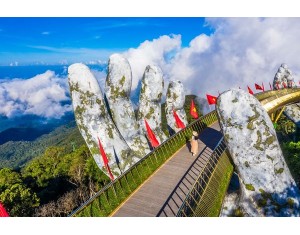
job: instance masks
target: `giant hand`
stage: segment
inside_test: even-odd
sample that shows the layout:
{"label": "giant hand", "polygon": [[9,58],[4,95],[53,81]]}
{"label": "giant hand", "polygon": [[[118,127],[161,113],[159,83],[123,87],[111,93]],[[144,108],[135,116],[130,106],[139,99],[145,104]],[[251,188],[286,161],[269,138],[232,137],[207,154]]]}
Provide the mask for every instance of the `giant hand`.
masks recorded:
{"label": "giant hand", "polygon": [[[146,120],[160,144],[168,138],[162,130],[161,107],[161,102],[164,83],[162,73],[159,67],[155,66],[147,66],[143,76],[138,111],[138,119],[136,120],[133,107],[129,98],[130,96],[132,77],[130,64],[127,60],[118,54],[115,54],[110,57],[108,65],[108,71],[105,89],[105,94],[108,102],[106,103],[98,83],[96,79],[90,71],[88,67],[82,64],[74,64],[69,67],[69,82],[74,112],[77,125],[91,152],[98,166],[105,173],[109,175],[109,168],[114,177],[118,176],[148,153],[150,152],[151,145],[149,144],[147,132],[145,125]],[[173,96],[185,97],[183,89],[178,89]],[[100,144],[107,156],[108,164],[105,160],[100,152]],[[180,117],[186,122],[186,116],[182,106],[180,113]],[[173,124],[168,121],[169,126]]]}

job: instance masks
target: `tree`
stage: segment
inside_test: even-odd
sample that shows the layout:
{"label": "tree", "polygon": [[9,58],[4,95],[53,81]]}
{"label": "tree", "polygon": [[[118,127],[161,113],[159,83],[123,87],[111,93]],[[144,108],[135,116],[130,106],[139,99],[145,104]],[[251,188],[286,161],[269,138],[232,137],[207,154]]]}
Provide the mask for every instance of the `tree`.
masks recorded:
{"label": "tree", "polygon": [[191,116],[190,111],[191,100],[194,100],[194,103],[196,107],[197,112],[200,118],[200,116],[202,116],[200,109],[200,107],[197,100],[197,96],[195,95],[186,95],[185,98],[185,102],[184,107],[187,117],[188,123],[190,123],[194,121],[193,117]]}
{"label": "tree", "polygon": [[61,147],[49,147],[42,156],[33,160],[24,168],[22,173],[23,177],[32,179],[33,182],[39,187],[45,187],[49,185],[50,180],[55,178],[61,176],[65,175],[67,173],[62,171],[62,168],[59,168],[58,165],[60,163],[62,156],[63,158],[62,153],[65,149]]}
{"label": "tree", "polygon": [[11,186],[11,185],[19,183],[22,183],[21,175],[19,173],[15,172],[10,169],[6,168],[4,168],[0,170],[0,193]]}
{"label": "tree", "polygon": [[293,176],[298,184],[300,183],[300,141],[298,142],[288,142],[283,144],[283,151],[285,158],[286,161]]}
{"label": "tree", "polygon": [[35,208],[39,206],[39,199],[36,194],[31,192],[31,190],[22,184],[18,183],[11,185],[4,190],[0,195],[0,201],[4,204],[10,215],[11,216],[31,216]]}

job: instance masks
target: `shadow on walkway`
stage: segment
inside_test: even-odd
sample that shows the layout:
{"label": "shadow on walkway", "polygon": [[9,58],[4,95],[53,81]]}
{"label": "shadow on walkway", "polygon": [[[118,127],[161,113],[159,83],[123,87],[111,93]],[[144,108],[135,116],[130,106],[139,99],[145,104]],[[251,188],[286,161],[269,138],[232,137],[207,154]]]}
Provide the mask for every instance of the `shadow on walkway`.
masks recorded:
{"label": "shadow on walkway", "polygon": [[216,146],[218,144],[218,140],[222,138],[222,134],[221,132],[214,129],[210,127],[207,127],[201,132],[198,138],[200,140],[209,148],[213,150]]}

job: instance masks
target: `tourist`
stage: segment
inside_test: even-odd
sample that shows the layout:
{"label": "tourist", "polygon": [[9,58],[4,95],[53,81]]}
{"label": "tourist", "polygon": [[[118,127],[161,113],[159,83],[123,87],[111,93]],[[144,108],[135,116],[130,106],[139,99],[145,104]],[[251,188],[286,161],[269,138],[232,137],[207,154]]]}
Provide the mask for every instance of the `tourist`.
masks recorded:
{"label": "tourist", "polygon": [[192,156],[195,156],[198,152],[198,140],[197,142],[198,133],[195,131],[192,132],[191,146],[191,150]]}

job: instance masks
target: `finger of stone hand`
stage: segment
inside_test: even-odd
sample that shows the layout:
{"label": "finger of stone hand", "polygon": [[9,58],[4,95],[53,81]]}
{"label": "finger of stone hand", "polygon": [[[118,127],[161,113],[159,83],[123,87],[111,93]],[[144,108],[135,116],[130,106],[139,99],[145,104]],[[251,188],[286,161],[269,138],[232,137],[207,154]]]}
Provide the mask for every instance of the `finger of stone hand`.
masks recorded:
{"label": "finger of stone hand", "polygon": [[300,103],[296,103],[296,104],[287,105],[284,111],[284,114],[290,118],[299,128],[300,124]]}
{"label": "finger of stone hand", "polygon": [[182,128],[178,128],[175,121],[173,114],[173,110],[175,110],[177,114],[183,123],[186,125],[188,124],[187,117],[184,109],[185,97],[185,93],[183,85],[180,81],[171,81],[169,84],[166,97],[166,101],[165,110],[168,126],[168,128],[171,133],[178,132]]}
{"label": "finger of stone hand", "polygon": [[109,116],[103,97],[101,90],[97,81],[87,66],[80,63],[69,66],[68,71],[68,78],[75,117],[77,125],[99,168],[108,175],[108,173],[103,163],[102,157],[99,152],[98,138],[99,138],[109,161],[110,168],[114,176],[119,175],[123,171],[129,168],[130,165],[137,160],[130,149],[117,130]]}
{"label": "finger of stone hand", "polygon": [[147,140],[142,132],[140,131],[138,123],[136,120],[134,111],[133,106],[130,100],[130,96],[132,80],[132,74],[130,65],[127,59],[118,54],[114,54],[110,56],[108,64],[108,73],[106,81],[105,92],[108,101],[111,114],[115,124],[128,145],[134,152],[137,156],[142,157],[149,153],[150,149]]}
{"label": "finger of stone hand", "polygon": [[148,65],[146,68],[142,78],[140,96],[139,100],[138,119],[142,132],[147,135],[147,133],[144,120],[145,121],[146,119],[148,123],[155,135],[158,139],[160,143],[161,143],[167,139],[166,134],[162,131],[161,112],[161,101],[164,83],[161,69],[158,66]]}

